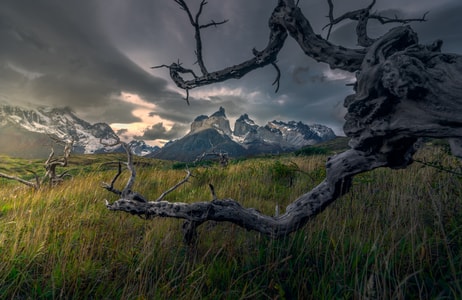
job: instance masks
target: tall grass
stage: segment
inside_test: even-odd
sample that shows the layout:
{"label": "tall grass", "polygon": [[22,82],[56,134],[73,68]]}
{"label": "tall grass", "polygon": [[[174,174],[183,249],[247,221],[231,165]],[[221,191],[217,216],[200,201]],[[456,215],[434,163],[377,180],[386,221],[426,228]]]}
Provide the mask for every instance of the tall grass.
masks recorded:
{"label": "tall grass", "polygon": [[[379,169],[356,177],[351,192],[339,200],[297,232],[280,240],[272,240],[253,232],[248,232],[232,224],[208,222],[200,227],[197,246],[189,247],[182,244],[181,221],[170,219],[143,220],[125,213],[114,213],[106,210],[103,200],[115,201],[114,196],[100,187],[101,182],[111,180],[115,171],[100,163],[115,158],[106,156],[71,158],[74,177],[53,189],[46,188],[36,192],[18,183],[0,180],[0,299],[276,299],[431,299],[456,299],[462,297],[462,179],[456,175],[416,164],[405,170]],[[300,194],[309,190],[323,179],[325,156],[287,157],[259,158],[232,163],[227,167],[199,167],[192,170],[194,175],[189,182],[167,196],[166,200],[187,202],[211,200],[208,182],[214,185],[217,196],[234,198],[247,207],[253,207],[272,215],[277,204],[283,208]],[[184,177],[184,171],[172,169],[170,163],[137,159],[145,165],[139,168],[135,190],[152,199]],[[421,159],[436,160],[443,166],[453,169],[461,164],[438,148],[432,148],[419,155]],[[280,168],[295,166],[299,169],[288,173]],[[122,186],[128,174],[119,179]]]}

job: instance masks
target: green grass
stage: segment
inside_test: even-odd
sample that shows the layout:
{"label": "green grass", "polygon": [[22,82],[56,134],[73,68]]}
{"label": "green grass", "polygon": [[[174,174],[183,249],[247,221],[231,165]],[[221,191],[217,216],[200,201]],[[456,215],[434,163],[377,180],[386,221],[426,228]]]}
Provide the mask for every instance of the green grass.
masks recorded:
{"label": "green grass", "polygon": [[[33,190],[13,181],[0,180],[0,299],[295,299],[458,299],[462,298],[462,177],[416,163],[406,170],[379,169],[356,177],[351,192],[336,202],[298,231],[280,240],[273,240],[254,232],[249,232],[229,223],[205,223],[199,229],[198,243],[193,248],[182,245],[181,220],[159,218],[147,221],[128,214],[110,212],[105,208],[104,199],[113,201],[117,198],[100,187],[101,181],[110,182],[115,174],[115,167],[105,163],[124,159],[123,155],[71,156],[70,163],[73,177],[54,189]],[[231,197],[248,207],[253,207],[272,215],[277,203],[283,208],[302,193],[308,191],[324,178],[325,155],[289,156],[232,161],[226,169],[218,166],[193,168],[191,181],[167,196],[165,200],[187,202],[211,200],[208,183],[213,183],[218,197]],[[152,200],[184,177],[185,172],[169,162],[136,158],[138,175],[134,189]],[[462,163],[444,153],[440,146],[420,151],[419,158],[434,161],[450,169],[458,169]],[[40,161],[22,161],[1,156],[3,172],[15,169],[20,173],[22,167],[28,163],[40,169]],[[122,187],[128,175],[126,170],[117,183]]]}

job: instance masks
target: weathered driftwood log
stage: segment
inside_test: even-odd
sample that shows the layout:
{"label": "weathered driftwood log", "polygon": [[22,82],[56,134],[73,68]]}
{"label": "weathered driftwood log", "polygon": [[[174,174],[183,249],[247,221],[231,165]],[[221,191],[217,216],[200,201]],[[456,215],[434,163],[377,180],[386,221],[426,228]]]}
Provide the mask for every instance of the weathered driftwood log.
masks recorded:
{"label": "weathered driftwood log", "polygon": [[[362,49],[349,49],[334,45],[314,33],[309,22],[292,0],[280,0],[269,20],[270,36],[267,47],[261,51],[253,51],[256,56],[241,64],[212,73],[206,72],[189,80],[182,77],[188,70],[175,63],[169,66],[171,78],[178,86],[187,90],[199,86],[241,77],[250,71],[276,62],[276,58],[288,35],[294,38],[307,55],[334,68],[357,72],[357,81],[354,87],[355,93],[347,97],[344,103],[348,110],[344,130],[350,141],[350,150],[330,158],[326,164],[327,172],[326,179],[311,191],[301,196],[288,206],[284,214],[275,217],[264,215],[253,208],[245,208],[232,199],[217,199],[189,204],[161,201],[141,202],[126,196],[108,205],[108,209],[123,211],[149,218],[156,216],[178,218],[188,220],[184,227],[186,239],[193,236],[197,226],[208,220],[232,222],[247,229],[256,231],[272,237],[284,236],[300,228],[312,217],[319,213],[340,196],[348,191],[353,176],[379,167],[406,168],[412,161],[416,142],[422,137],[448,138],[455,155],[462,156],[462,56],[454,54],[445,54],[440,52],[442,41],[437,41],[432,45],[420,45],[416,33],[408,26],[396,27],[381,37],[373,40],[367,37],[365,26],[370,16],[369,12],[375,1],[366,9],[346,14],[336,20],[330,12],[331,24],[348,18],[358,21],[357,33]],[[405,23],[411,20],[400,20]]]}

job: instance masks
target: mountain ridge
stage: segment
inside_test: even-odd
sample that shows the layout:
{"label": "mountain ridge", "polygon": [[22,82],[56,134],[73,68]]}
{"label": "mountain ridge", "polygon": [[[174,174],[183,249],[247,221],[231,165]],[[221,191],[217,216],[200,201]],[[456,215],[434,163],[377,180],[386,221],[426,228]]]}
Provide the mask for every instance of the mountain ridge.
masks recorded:
{"label": "mountain ridge", "polygon": [[[123,152],[122,146],[108,147],[100,142],[103,140],[113,140],[118,137],[108,124],[100,122],[92,124],[80,118],[68,107],[57,108],[47,107],[43,107],[27,108],[5,104],[0,104],[0,140],[9,142],[7,143],[0,143],[0,153],[15,156],[30,158],[38,158],[47,157],[50,152],[50,147],[53,143],[50,137],[65,141],[74,141],[72,153],[83,154],[89,154]],[[158,149],[147,145],[142,141],[133,140],[128,144],[132,146],[132,151],[137,155],[146,155]],[[60,145],[52,145],[60,150]]]}
{"label": "mountain ridge", "polygon": [[[286,122],[273,120],[262,126],[255,123],[246,112],[236,120],[232,130],[224,108],[220,107],[217,111],[209,116],[200,115],[194,119],[190,125],[190,130],[184,137],[167,142],[162,148],[149,146],[143,140],[132,140],[129,144],[134,155],[181,161],[192,161],[204,153],[225,152],[232,157],[239,157],[270,153],[279,153],[293,151],[305,146],[336,138],[335,134],[329,127],[318,124],[307,125],[301,122],[292,121]],[[46,158],[50,152],[50,147],[53,143],[50,137],[66,141],[74,141],[73,153],[82,154],[111,153],[124,151],[121,146],[109,147],[100,142],[117,139],[116,134],[108,124],[100,122],[92,124],[80,118],[69,107],[57,108],[47,107],[27,108],[0,103],[0,140],[9,142],[0,143],[0,153],[27,158]],[[59,152],[60,146],[53,145]]]}
{"label": "mountain ridge", "polygon": [[149,156],[157,158],[184,161],[193,161],[199,156],[204,153],[225,152],[230,156],[234,157],[255,155],[265,153],[278,153],[296,150],[304,146],[316,144],[336,137],[332,129],[324,125],[318,124],[307,125],[301,122],[292,121],[288,122],[273,120],[262,126],[257,125],[246,113],[242,114],[236,121],[232,131],[223,106],[217,111],[209,116],[201,115],[195,118],[191,124],[190,130],[184,137],[165,144],[163,148]]}

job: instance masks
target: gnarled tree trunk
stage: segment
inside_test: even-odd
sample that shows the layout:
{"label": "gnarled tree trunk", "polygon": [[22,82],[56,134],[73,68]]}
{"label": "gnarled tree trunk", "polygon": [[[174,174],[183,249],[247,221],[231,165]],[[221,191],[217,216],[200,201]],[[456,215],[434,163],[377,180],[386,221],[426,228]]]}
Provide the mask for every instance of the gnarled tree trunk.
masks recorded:
{"label": "gnarled tree trunk", "polygon": [[[424,21],[424,17],[420,19],[389,19],[369,13],[375,1],[367,8],[348,13],[336,19],[332,15],[332,6],[330,13],[331,26],[345,19],[357,20],[358,43],[364,47],[358,50],[334,45],[314,33],[309,22],[292,0],[279,0],[269,20],[270,36],[267,47],[261,51],[254,50],[254,57],[238,65],[210,73],[203,67],[201,77],[175,63],[165,67],[169,68],[172,80],[181,88],[188,90],[196,87],[243,76],[253,70],[270,64],[276,67],[276,58],[288,35],[294,38],[307,55],[334,68],[357,72],[357,81],[354,87],[355,93],[346,97],[344,104],[348,111],[344,128],[345,133],[350,139],[350,149],[329,159],[326,165],[327,178],[311,191],[301,196],[288,206],[284,214],[274,217],[264,215],[252,208],[245,208],[232,199],[217,199],[189,204],[160,201],[141,201],[128,197],[123,197],[113,203],[107,203],[107,209],[123,211],[149,218],[157,216],[186,219],[185,238],[192,237],[197,226],[208,220],[232,222],[250,230],[254,230],[272,237],[284,236],[300,228],[312,217],[319,213],[349,189],[354,175],[380,167],[405,168],[412,162],[416,141],[422,137],[448,138],[455,154],[462,156],[462,59],[461,55],[440,53],[441,41],[437,41],[432,45],[420,45],[416,33],[408,26],[396,27],[378,39],[368,39],[366,28],[367,21],[372,18],[386,22]],[[193,74],[193,78],[188,80],[182,77],[186,73]]]}

